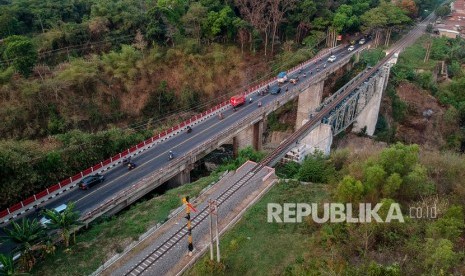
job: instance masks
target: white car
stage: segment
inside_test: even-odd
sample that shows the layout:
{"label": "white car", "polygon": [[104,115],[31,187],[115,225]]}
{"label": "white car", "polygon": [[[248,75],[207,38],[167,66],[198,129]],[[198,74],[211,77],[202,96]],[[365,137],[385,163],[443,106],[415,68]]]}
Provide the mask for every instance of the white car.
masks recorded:
{"label": "white car", "polygon": [[361,45],[365,44],[365,40],[363,37],[361,40],[360,38],[359,44]]}
{"label": "white car", "polygon": [[354,45],[351,45],[348,49],[348,51],[353,51],[355,49]]}
{"label": "white car", "polygon": [[334,62],[336,60],[336,56],[334,55],[333,55],[328,58],[328,62]]}
{"label": "white car", "polygon": [[[59,213],[60,213],[64,212],[67,207],[67,205],[66,204],[62,204],[52,209],[54,210]],[[45,227],[50,223],[50,219],[49,219],[45,216],[40,219],[40,223],[41,223],[43,227]]]}

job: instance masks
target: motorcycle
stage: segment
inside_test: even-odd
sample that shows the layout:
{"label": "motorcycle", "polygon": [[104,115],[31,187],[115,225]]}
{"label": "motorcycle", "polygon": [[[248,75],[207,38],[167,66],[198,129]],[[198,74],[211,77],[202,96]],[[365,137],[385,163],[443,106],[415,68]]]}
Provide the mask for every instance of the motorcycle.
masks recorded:
{"label": "motorcycle", "polygon": [[130,170],[131,170],[137,167],[137,165],[135,163],[131,162],[129,162],[127,166],[129,171]]}
{"label": "motorcycle", "polygon": [[169,160],[172,160],[174,158],[174,154],[171,150],[169,153]]}
{"label": "motorcycle", "polygon": [[261,101],[259,102],[258,103],[258,107],[261,107],[262,105]]}
{"label": "motorcycle", "polygon": [[123,166],[127,166],[130,162],[131,164],[131,157],[130,156],[127,158],[123,159],[122,164]]}
{"label": "motorcycle", "polygon": [[222,113],[219,113],[218,118],[219,116],[219,120],[222,120],[224,117]]}

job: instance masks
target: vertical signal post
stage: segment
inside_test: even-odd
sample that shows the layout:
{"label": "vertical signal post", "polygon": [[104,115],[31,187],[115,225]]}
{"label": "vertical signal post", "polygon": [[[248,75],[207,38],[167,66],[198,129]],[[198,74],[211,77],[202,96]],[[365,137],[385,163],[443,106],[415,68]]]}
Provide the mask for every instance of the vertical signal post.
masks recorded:
{"label": "vertical signal post", "polygon": [[191,219],[190,212],[191,210],[195,212],[196,211],[194,207],[189,203],[189,197],[187,196],[182,199],[182,200],[186,207],[186,214],[185,218],[187,219],[188,241],[188,255],[191,256],[194,248],[193,245],[192,232]]}

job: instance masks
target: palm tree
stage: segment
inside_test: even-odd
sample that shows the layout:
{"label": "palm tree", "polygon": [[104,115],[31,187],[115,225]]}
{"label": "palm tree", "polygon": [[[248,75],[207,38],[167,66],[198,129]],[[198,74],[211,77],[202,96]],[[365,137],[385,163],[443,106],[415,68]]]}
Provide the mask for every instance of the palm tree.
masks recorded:
{"label": "palm tree", "polygon": [[72,231],[74,235],[74,244],[75,242],[75,231],[73,231],[75,227],[82,224],[78,220],[80,216],[79,212],[74,210],[75,204],[70,201],[64,211],[60,213],[55,210],[48,209],[43,212],[44,216],[51,220],[47,223],[47,227],[51,229],[56,229],[60,230],[63,241],[64,241],[65,247],[69,247],[69,238]]}
{"label": "palm tree", "polygon": [[17,244],[19,244],[19,249],[21,252],[20,261],[19,259],[20,264],[26,271],[30,271],[35,263],[35,259],[33,251],[37,249],[34,245],[39,242],[44,236],[45,232],[39,221],[35,219],[31,220],[23,218],[20,223],[12,222],[11,228],[5,228],[4,230],[7,235],[7,239],[8,239]]}
{"label": "palm tree", "polygon": [[8,256],[6,255],[0,254],[0,263],[2,266],[0,269],[0,276],[10,276],[29,275],[26,273],[22,273],[17,271],[14,262],[13,257],[9,255]]}

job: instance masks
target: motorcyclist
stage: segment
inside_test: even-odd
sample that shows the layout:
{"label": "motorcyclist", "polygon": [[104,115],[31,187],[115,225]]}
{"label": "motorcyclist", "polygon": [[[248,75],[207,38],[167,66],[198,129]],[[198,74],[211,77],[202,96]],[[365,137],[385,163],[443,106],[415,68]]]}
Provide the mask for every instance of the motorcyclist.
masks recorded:
{"label": "motorcyclist", "polygon": [[170,150],[169,153],[169,159],[173,159],[173,157],[174,155],[172,150]]}
{"label": "motorcyclist", "polygon": [[306,73],[304,71],[303,76],[304,77],[306,77]]}
{"label": "motorcyclist", "polygon": [[132,162],[129,162],[128,165],[127,164],[129,170],[131,170],[135,168],[136,166],[136,164]]}
{"label": "motorcyclist", "polygon": [[250,97],[249,102],[250,104],[252,101],[252,97]]}
{"label": "motorcyclist", "polygon": [[192,131],[192,130],[191,126],[187,126],[187,133],[193,132]]}
{"label": "motorcyclist", "polygon": [[223,114],[221,111],[218,115],[218,116],[220,120],[223,119]]}
{"label": "motorcyclist", "polygon": [[262,102],[260,100],[258,103],[258,107],[261,107],[262,106]]}
{"label": "motorcyclist", "polygon": [[327,66],[326,62],[323,67],[326,68],[326,64]]}

